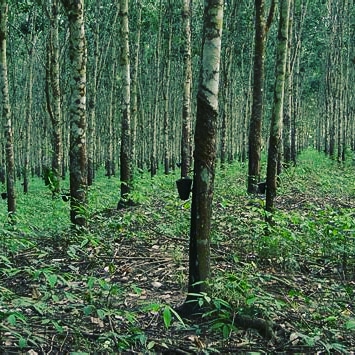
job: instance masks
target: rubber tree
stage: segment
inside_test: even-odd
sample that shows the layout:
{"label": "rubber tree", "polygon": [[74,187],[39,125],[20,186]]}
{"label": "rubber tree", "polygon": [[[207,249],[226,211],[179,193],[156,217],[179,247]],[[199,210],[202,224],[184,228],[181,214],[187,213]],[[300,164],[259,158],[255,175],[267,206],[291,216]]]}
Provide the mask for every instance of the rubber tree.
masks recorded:
{"label": "rubber tree", "polygon": [[133,176],[132,167],[132,151],[131,128],[131,116],[130,79],[130,63],[129,40],[128,6],[128,0],[120,0],[120,7],[121,29],[121,50],[120,61],[122,81],[122,106],[121,129],[120,169],[121,191],[121,202],[127,202],[131,188]]}
{"label": "rubber tree", "polygon": [[197,112],[194,139],[195,148],[194,155],[194,168],[191,215],[189,254],[189,265],[188,294],[185,304],[187,308],[191,307],[196,299],[196,294],[203,292],[208,292],[208,281],[210,277],[210,234],[215,171],[217,130],[219,80],[223,14],[223,0],[206,0],[204,7],[203,33],[202,52],[199,83],[197,97]]}
{"label": "rubber tree", "polygon": [[281,139],[283,112],[286,69],[286,64],[288,44],[290,3],[293,0],[280,0],[280,12],[278,34],[277,42],[276,59],[275,81],[273,106],[270,127],[270,131],[268,155],[267,169],[266,190],[266,211],[268,211],[267,218],[268,222],[272,220],[272,212],[274,208],[274,201],[277,189],[277,170],[279,162],[279,155],[281,147]]}
{"label": "rubber tree", "polygon": [[275,0],[272,0],[267,21],[265,23],[265,0],[255,0],[255,40],[253,78],[253,91],[252,110],[249,131],[249,149],[248,172],[248,192],[251,193],[255,192],[257,184],[260,179],[260,175],[261,167],[260,163],[262,140],[262,129],[264,86],[264,70],[266,37],[273,19],[275,7]]}
{"label": "rubber tree", "polygon": [[191,52],[191,0],[183,0],[183,9],[182,13],[183,25],[184,54],[184,73],[183,96],[182,126],[181,143],[181,176],[182,178],[187,176],[189,172],[191,164],[191,103],[192,75]]}
{"label": "rubber tree", "polygon": [[47,109],[49,115],[52,123],[52,169],[55,182],[53,186],[56,193],[60,192],[60,179],[62,171],[62,151],[63,147],[62,138],[62,126],[61,103],[60,78],[59,33],[59,5],[58,0],[53,0],[49,2],[48,16],[50,24],[49,37],[47,47],[46,80],[45,88]]}
{"label": "rubber tree", "polygon": [[6,140],[5,149],[6,171],[7,204],[9,215],[13,215],[16,211],[16,205],[15,182],[14,180],[15,172],[13,138],[13,133],[10,102],[8,78],[7,57],[6,53],[7,49],[7,30],[8,8],[7,0],[0,0],[0,78],[2,98],[2,116],[5,121],[5,136]]}
{"label": "rubber tree", "polygon": [[70,160],[69,164],[70,178],[70,189],[71,201],[70,212],[71,222],[75,225],[84,227],[87,223],[85,213],[87,202],[87,166],[86,129],[86,62],[87,58],[84,22],[84,0],[62,0],[65,9],[68,17],[69,25],[69,46],[70,66],[71,84],[70,119],[70,145],[69,152]]}

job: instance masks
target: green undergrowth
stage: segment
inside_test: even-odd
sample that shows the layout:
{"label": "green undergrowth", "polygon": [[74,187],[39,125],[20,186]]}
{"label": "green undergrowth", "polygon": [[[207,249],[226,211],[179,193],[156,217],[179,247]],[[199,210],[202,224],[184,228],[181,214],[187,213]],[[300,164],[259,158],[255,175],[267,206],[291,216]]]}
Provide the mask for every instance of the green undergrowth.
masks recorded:
{"label": "green undergrowth", "polygon": [[[174,309],[186,296],[189,225],[191,199],[184,202],[178,199],[175,182],[179,177],[179,171],[166,175],[160,174],[152,179],[148,173],[136,174],[133,198],[137,205],[116,211],[119,194],[119,180],[115,177],[108,178],[99,170],[94,184],[89,190],[88,227],[79,233],[69,226],[69,204],[59,196],[54,198],[41,179],[32,178],[28,195],[22,194],[18,183],[16,224],[8,224],[5,200],[0,204],[0,350],[4,353],[23,351],[89,353],[126,351],[131,350],[144,352],[182,349],[204,353],[235,351],[241,349],[262,353],[277,351],[312,351],[348,353],[355,344],[354,286],[355,278],[355,173],[350,161],[340,165],[311,149],[299,156],[297,165],[283,171],[280,180],[273,226],[265,224],[264,196],[246,194],[246,164],[237,162],[217,169],[212,219],[211,260],[212,266],[211,295],[200,294],[200,303],[209,307],[199,321],[190,322],[180,318]],[[264,337],[244,330],[237,321],[241,315],[273,324],[273,341],[265,341]],[[69,189],[65,180],[62,184],[63,193]]]}

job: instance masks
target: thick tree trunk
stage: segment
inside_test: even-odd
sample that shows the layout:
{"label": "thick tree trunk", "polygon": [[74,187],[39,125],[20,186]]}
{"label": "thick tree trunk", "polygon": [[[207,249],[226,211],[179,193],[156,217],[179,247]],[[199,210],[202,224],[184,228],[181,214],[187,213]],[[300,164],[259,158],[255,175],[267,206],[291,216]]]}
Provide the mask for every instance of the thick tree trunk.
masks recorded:
{"label": "thick tree trunk", "polygon": [[7,43],[7,30],[8,8],[7,0],[0,0],[0,71],[2,106],[2,115],[5,120],[5,136],[6,140],[5,147],[6,173],[7,200],[7,204],[9,216],[13,215],[16,211],[15,178],[14,150],[13,143],[13,133],[9,93],[7,59],[6,53]]}
{"label": "thick tree trunk", "polygon": [[[281,145],[282,119],[283,115],[284,94],[286,67],[289,19],[290,5],[290,0],[281,0],[280,9],[280,14],[278,36],[278,41],[276,57],[275,83],[273,108],[270,126],[270,132],[268,156],[266,190],[266,209],[268,212],[272,212],[274,208],[274,200],[276,196],[277,186],[277,171],[279,160],[279,156]],[[268,221],[271,221],[271,213],[267,217]]]}
{"label": "thick tree trunk", "polygon": [[189,276],[187,301],[196,300],[196,293],[208,292],[208,280],[210,276],[210,237],[212,206],[214,187],[217,129],[218,105],[219,75],[221,46],[223,14],[223,0],[205,2],[204,17],[204,28],[202,58],[202,62],[200,70],[200,79],[197,100],[197,113],[195,133],[194,174],[192,201],[189,258]]}
{"label": "thick tree trunk", "polygon": [[84,0],[62,0],[68,16],[70,33],[70,49],[69,47],[71,62],[71,92],[70,117],[70,149],[69,153],[70,157],[70,190],[71,200],[70,213],[71,221],[74,225],[83,226],[87,224],[85,213],[87,202],[86,196],[87,192],[87,161],[86,138],[86,48],[86,44],[84,26]]}

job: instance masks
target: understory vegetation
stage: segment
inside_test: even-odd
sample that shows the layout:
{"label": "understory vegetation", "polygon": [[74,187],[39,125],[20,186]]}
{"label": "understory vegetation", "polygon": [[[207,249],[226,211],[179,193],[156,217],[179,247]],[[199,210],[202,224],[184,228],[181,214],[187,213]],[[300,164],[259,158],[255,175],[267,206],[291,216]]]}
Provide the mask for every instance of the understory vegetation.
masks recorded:
{"label": "understory vegetation", "polygon": [[[300,155],[297,166],[288,168],[281,174],[273,226],[265,224],[264,195],[246,195],[246,164],[234,163],[218,170],[215,183],[211,251],[213,275],[210,294],[198,295],[204,313],[186,321],[175,310],[186,299],[190,206],[190,201],[179,201],[175,185],[179,172],[153,177],[137,173],[133,198],[138,203],[126,209],[116,210],[119,193],[119,180],[114,177],[108,179],[100,169],[94,184],[90,189],[88,209],[89,227],[80,233],[69,226],[69,204],[59,196],[54,198],[41,179],[33,177],[28,195],[19,194],[15,223],[8,223],[5,201],[1,203],[0,268],[0,352],[4,354],[19,353],[66,353],[77,354],[126,351],[133,352],[219,353],[252,352],[258,354],[292,352],[348,353],[355,348],[355,172],[351,157],[342,166],[311,149]],[[242,323],[241,317],[250,321]]]}

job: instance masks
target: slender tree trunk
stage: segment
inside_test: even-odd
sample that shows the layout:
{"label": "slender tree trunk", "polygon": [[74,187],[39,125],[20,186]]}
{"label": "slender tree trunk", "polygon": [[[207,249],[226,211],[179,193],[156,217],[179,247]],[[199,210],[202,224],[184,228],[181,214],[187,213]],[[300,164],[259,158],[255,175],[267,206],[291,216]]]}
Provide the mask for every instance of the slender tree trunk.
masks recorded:
{"label": "slender tree trunk", "polygon": [[291,121],[292,113],[292,97],[293,81],[293,77],[291,57],[291,48],[293,25],[293,10],[290,9],[289,29],[287,30],[289,31],[288,38],[289,38],[288,45],[286,66],[285,83],[285,96],[284,103],[283,126],[283,156],[285,167],[289,167],[292,161],[291,156],[291,146],[292,124],[292,119]]}
{"label": "slender tree trunk", "polygon": [[[27,103],[25,111],[26,112],[25,141],[24,161],[23,170],[23,191],[25,194],[28,193],[29,181],[30,168],[31,146],[32,146],[31,142],[32,140],[31,133],[33,121],[32,119],[33,111],[33,73],[35,53],[34,53],[36,45],[36,36],[33,30],[30,38],[30,42],[29,53],[30,59],[28,77],[28,84]],[[34,29],[35,16],[33,15],[32,22],[32,26]]]}
{"label": "slender tree trunk", "polygon": [[204,16],[204,24],[202,58],[200,72],[199,87],[197,97],[197,114],[195,131],[194,174],[191,214],[191,221],[189,255],[189,276],[187,301],[196,300],[195,293],[208,292],[208,286],[207,282],[210,277],[210,233],[215,170],[217,129],[219,77],[223,14],[223,0],[215,0],[213,1],[205,1]]}
{"label": "slender tree trunk", "polygon": [[92,78],[90,84],[90,91],[91,95],[88,102],[88,114],[89,118],[88,127],[88,186],[91,186],[95,177],[95,154],[96,142],[95,137],[96,125],[97,93],[99,69],[99,34],[100,28],[99,23],[101,2],[96,0],[96,5],[95,9],[97,18],[94,27],[94,49],[93,58],[94,56],[93,71]]}
{"label": "slender tree trunk", "polygon": [[70,119],[70,149],[69,153],[70,157],[70,181],[71,209],[70,211],[71,221],[74,225],[83,226],[87,224],[85,213],[87,202],[86,196],[87,192],[87,161],[86,138],[86,59],[87,59],[85,34],[84,25],[84,0],[62,0],[68,16],[70,33],[70,42],[71,76],[71,88]]}
{"label": "slender tree trunk", "polygon": [[151,148],[150,167],[151,177],[155,176],[157,172],[157,151],[158,149],[157,144],[158,122],[160,94],[159,86],[160,84],[160,79],[161,49],[162,24],[162,0],[159,0],[159,24],[156,43],[155,58],[155,77],[157,85],[156,86],[156,90],[154,100],[154,110],[152,119],[151,136]]}
{"label": "slender tree trunk", "polygon": [[52,147],[53,151],[52,156],[52,168],[56,181],[53,192],[58,193],[60,190],[60,180],[62,173],[62,163],[63,151],[62,136],[61,103],[60,80],[59,47],[59,25],[58,4],[58,0],[52,0],[50,4],[49,16],[50,24],[50,30],[47,53],[48,57],[46,71],[46,84],[45,88],[47,108],[52,124]]}
{"label": "slender tree trunk", "polygon": [[[114,120],[115,112],[114,107],[116,99],[117,90],[115,90],[116,85],[116,81],[117,65],[114,59],[111,65],[111,87],[109,97],[109,101],[110,103],[108,109],[108,126],[107,154],[105,162],[106,172],[106,176],[109,178],[115,175],[115,168],[114,147],[115,143],[114,138]],[[113,47],[113,59],[116,54],[116,49],[117,48]]]}
{"label": "slender tree trunk", "polygon": [[[138,0],[137,3],[137,28],[136,37],[134,45],[135,51],[134,61],[134,65],[132,69],[131,94],[131,109],[132,131],[132,159],[135,167],[137,164],[137,140],[138,114],[138,77],[139,69],[140,49],[141,35],[142,13],[142,5],[140,0]],[[143,140],[142,138],[139,142],[142,144]]]}
{"label": "slender tree trunk", "polygon": [[181,178],[187,177],[191,166],[191,97],[192,77],[191,54],[191,10],[191,0],[183,0],[183,11],[182,15],[183,19],[184,45],[184,76],[183,99],[182,125],[181,146]]}
{"label": "slender tree trunk", "polygon": [[5,136],[6,140],[5,147],[6,173],[7,201],[8,212],[11,217],[16,211],[16,205],[15,182],[14,178],[15,176],[14,151],[13,142],[13,133],[10,102],[9,95],[8,73],[6,52],[7,44],[7,31],[8,5],[7,0],[0,0],[0,73],[2,100],[2,115],[5,120]]}
{"label": "slender tree trunk", "polygon": [[170,116],[170,83],[171,61],[171,57],[172,35],[172,12],[171,5],[169,2],[168,6],[169,28],[168,36],[167,51],[165,58],[166,59],[165,68],[165,78],[164,82],[165,86],[165,90],[163,95],[164,103],[164,111],[163,128],[164,140],[163,144],[164,146],[163,150],[164,160],[164,173],[169,175],[170,167],[170,159],[171,151],[169,135],[172,128],[172,121],[169,116]]}
{"label": "slender tree trunk", "polygon": [[[279,159],[279,155],[281,143],[282,122],[283,110],[286,67],[287,51],[290,4],[290,0],[280,0],[280,14],[278,35],[278,39],[275,78],[274,100],[270,128],[270,132],[267,169],[266,210],[271,213],[274,209],[274,200],[276,196],[277,186],[277,170]],[[271,214],[266,219],[271,222]]]}
{"label": "slender tree trunk", "polygon": [[260,179],[260,172],[261,168],[260,161],[261,156],[262,134],[263,101],[264,79],[265,42],[267,32],[271,24],[275,7],[275,1],[273,0],[270,9],[267,24],[265,24],[264,14],[265,10],[265,0],[255,0],[255,33],[254,66],[252,114],[249,129],[249,151],[248,174],[248,192],[252,193],[256,191],[256,186]]}
{"label": "slender tree trunk", "polygon": [[120,3],[121,29],[121,72],[123,85],[122,88],[122,106],[121,129],[121,140],[120,163],[121,197],[121,201],[127,201],[131,188],[133,176],[132,171],[132,153],[131,132],[130,91],[130,70],[129,37],[128,12],[128,0],[121,0]]}

